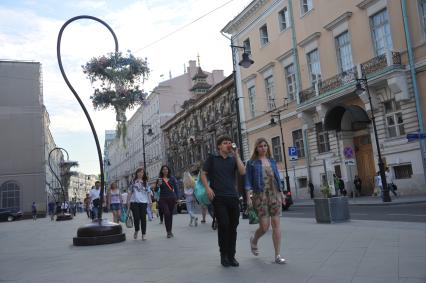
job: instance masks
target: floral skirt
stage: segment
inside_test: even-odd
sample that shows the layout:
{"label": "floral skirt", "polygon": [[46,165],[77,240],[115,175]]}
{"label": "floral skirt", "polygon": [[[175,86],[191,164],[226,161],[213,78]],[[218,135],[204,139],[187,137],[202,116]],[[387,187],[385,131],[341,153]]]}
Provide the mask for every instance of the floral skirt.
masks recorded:
{"label": "floral skirt", "polygon": [[282,199],[281,192],[273,188],[266,187],[263,192],[255,193],[253,195],[253,205],[256,210],[258,214],[259,218],[265,217],[269,217],[280,216],[281,211],[282,207]]}

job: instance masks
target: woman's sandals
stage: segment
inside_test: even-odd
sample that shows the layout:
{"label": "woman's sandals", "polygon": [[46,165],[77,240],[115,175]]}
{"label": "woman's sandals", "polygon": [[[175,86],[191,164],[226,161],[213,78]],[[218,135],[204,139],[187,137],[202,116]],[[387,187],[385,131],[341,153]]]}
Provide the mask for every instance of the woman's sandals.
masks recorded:
{"label": "woman's sandals", "polygon": [[252,237],[250,237],[250,243],[251,251],[253,255],[257,256],[259,255],[259,251],[258,250],[257,245],[254,244],[253,241],[254,238]]}

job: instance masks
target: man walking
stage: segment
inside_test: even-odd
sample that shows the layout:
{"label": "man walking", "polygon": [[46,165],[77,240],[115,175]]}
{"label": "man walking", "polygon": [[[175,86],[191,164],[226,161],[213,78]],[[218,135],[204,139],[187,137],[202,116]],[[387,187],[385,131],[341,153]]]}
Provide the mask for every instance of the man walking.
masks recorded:
{"label": "man walking", "polygon": [[213,205],[218,225],[218,240],[221,258],[221,263],[224,267],[233,266],[239,266],[238,262],[235,258],[236,249],[237,229],[239,222],[239,213],[240,215],[238,192],[236,186],[236,169],[241,175],[245,175],[245,167],[238,153],[237,149],[232,147],[232,142],[230,137],[226,136],[218,137],[217,143],[218,155],[213,155],[209,156],[202,169],[201,180]]}
{"label": "man walking", "polygon": [[100,199],[100,181],[96,181],[95,184],[95,186],[91,189],[90,194],[90,199],[92,206],[92,220],[97,219],[98,217],[99,209],[102,209]]}

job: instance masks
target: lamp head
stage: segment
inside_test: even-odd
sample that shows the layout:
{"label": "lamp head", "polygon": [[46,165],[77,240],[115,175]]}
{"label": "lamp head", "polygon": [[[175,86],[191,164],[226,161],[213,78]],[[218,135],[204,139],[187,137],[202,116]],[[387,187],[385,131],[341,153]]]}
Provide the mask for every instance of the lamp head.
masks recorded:
{"label": "lamp head", "polygon": [[147,134],[149,136],[153,136],[154,134],[151,128],[149,128]]}
{"label": "lamp head", "polygon": [[270,121],[270,125],[273,126],[277,125],[276,124],[275,119],[272,117]]}
{"label": "lamp head", "polygon": [[362,86],[361,81],[359,80],[357,80],[355,93],[358,95],[361,95],[365,90]]}
{"label": "lamp head", "polygon": [[245,68],[247,68],[251,66],[254,62],[254,61],[249,58],[249,54],[245,52],[242,55],[242,59],[239,63],[239,65]]}

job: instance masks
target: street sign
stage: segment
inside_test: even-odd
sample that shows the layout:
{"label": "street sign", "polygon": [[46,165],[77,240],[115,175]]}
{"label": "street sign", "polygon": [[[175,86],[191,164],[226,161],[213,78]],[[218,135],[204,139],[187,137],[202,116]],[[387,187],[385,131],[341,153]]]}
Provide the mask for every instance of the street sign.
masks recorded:
{"label": "street sign", "polygon": [[414,132],[416,133],[411,133],[407,134],[406,138],[410,141],[418,139],[425,139],[426,137],[426,133],[418,132]]}
{"label": "street sign", "polygon": [[350,146],[346,146],[343,151],[343,153],[346,159],[352,159],[354,156],[354,152],[352,147]]}
{"label": "street sign", "polygon": [[355,160],[353,159],[348,159],[344,161],[345,163],[345,165],[354,166],[355,164]]}
{"label": "street sign", "polygon": [[290,158],[290,160],[297,160],[298,158],[298,151],[296,147],[288,147],[288,154]]}

